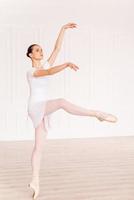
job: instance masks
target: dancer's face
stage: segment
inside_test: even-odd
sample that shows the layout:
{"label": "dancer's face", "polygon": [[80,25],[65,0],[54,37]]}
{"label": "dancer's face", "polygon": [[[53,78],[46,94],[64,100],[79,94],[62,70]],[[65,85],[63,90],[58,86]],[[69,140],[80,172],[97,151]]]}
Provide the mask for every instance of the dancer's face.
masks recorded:
{"label": "dancer's face", "polygon": [[34,45],[36,46],[33,46],[32,53],[30,53],[30,55],[31,59],[38,60],[44,59],[43,58],[43,52],[42,48],[38,45]]}

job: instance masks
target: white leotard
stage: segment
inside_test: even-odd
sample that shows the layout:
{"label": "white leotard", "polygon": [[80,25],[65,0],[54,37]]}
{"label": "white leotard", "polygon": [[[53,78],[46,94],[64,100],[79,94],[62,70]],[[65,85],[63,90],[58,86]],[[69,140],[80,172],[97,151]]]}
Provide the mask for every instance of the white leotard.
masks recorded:
{"label": "white leotard", "polygon": [[[44,123],[46,130],[51,126],[49,126],[50,120],[50,115],[45,115],[46,102],[50,99],[49,94],[49,85],[50,77],[49,75],[45,76],[35,77],[33,75],[34,71],[38,70],[39,68],[33,67],[29,70],[27,72],[27,80],[29,85],[30,95],[29,93],[28,104],[27,109],[29,117],[30,117],[33,123],[34,128],[36,128],[43,118],[45,123]],[[43,69],[48,69],[50,66],[51,65],[47,62],[49,61],[45,61],[45,62],[42,67],[40,67],[40,69],[45,68]]]}

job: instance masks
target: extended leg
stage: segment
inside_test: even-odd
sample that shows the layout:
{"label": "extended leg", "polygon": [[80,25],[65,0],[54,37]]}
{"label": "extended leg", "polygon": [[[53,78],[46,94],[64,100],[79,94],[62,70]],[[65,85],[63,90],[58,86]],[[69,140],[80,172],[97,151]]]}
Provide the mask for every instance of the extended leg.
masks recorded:
{"label": "extended leg", "polygon": [[115,122],[117,121],[117,118],[114,116],[110,114],[105,113],[97,110],[93,110],[82,107],[74,104],[69,101],[64,99],[65,98],[59,98],[57,99],[49,100],[47,103],[46,110],[46,114],[49,114],[58,110],[59,109],[63,109],[69,113],[74,115],[87,116],[95,117],[101,121],[106,120],[106,121]]}
{"label": "extended leg", "polygon": [[47,103],[46,109],[46,113],[49,114],[58,110],[59,109],[63,109],[69,113],[74,115],[87,116],[96,116],[96,111],[87,109],[79,106],[70,102],[71,101],[68,101],[62,98],[58,98],[58,99],[49,100]]}

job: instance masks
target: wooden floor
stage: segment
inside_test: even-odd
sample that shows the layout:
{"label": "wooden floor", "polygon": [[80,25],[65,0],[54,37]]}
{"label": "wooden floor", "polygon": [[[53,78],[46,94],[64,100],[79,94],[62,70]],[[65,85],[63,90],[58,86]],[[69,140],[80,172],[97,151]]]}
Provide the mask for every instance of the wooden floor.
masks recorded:
{"label": "wooden floor", "polygon": [[[40,194],[38,198],[40,200],[134,200],[134,137],[115,137],[111,138],[96,138],[74,139],[47,139],[44,147],[40,175]],[[31,200],[31,193],[27,187],[27,185],[31,179],[31,166],[30,159],[34,141],[19,141],[15,142],[0,142],[0,200]]]}

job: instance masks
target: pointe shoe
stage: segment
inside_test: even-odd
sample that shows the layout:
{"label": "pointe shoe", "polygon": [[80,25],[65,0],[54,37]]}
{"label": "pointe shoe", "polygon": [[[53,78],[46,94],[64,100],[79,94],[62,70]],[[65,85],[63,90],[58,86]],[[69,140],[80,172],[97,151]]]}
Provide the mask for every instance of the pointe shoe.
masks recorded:
{"label": "pointe shoe", "polygon": [[97,115],[98,120],[103,121],[113,122],[113,123],[117,122],[118,118],[117,120],[117,117],[111,114],[100,112],[98,112]]}
{"label": "pointe shoe", "polygon": [[34,199],[36,199],[38,197],[39,193],[39,187],[36,188],[35,186],[30,183],[29,182],[28,186],[32,191],[33,192],[32,197]]}

